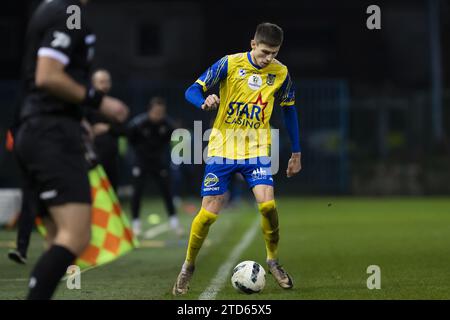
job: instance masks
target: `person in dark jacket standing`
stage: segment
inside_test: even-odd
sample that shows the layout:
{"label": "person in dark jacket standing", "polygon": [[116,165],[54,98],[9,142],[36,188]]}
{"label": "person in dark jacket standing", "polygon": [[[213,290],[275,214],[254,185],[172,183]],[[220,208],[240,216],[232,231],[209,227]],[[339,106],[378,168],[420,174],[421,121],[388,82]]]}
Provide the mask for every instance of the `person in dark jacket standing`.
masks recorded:
{"label": "person in dark jacket standing", "polygon": [[[122,125],[113,122],[96,110],[87,109],[86,119],[90,125],[93,136],[95,151],[99,161],[103,167],[115,191],[117,192],[118,180],[119,151],[118,142],[120,136],[125,133]],[[110,73],[104,69],[98,69],[92,74],[91,81],[93,88],[107,94],[110,92],[112,85],[112,81]]]}
{"label": "person in dark jacket standing", "polygon": [[157,183],[162,194],[169,218],[169,226],[179,235],[183,234],[176,211],[170,186],[169,171],[169,166],[170,160],[168,159],[171,135],[174,129],[174,126],[166,114],[166,104],[165,100],[159,97],[154,97],[150,101],[146,112],[138,115],[130,121],[127,131],[129,142],[133,149],[135,154],[135,163],[132,169],[133,183],[133,195],[131,201],[131,208],[133,219],[132,225],[134,233],[138,235],[141,233],[141,223],[139,218],[142,198],[146,182],[147,176],[150,175]]}

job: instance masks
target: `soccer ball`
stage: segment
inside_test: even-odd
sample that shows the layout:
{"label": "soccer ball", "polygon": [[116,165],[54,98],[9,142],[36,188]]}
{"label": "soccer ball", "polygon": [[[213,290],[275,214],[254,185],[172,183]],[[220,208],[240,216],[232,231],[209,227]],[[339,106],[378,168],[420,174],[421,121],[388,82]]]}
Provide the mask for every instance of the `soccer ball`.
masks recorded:
{"label": "soccer ball", "polygon": [[243,261],[236,266],[233,270],[231,279],[232,285],[237,291],[248,294],[258,293],[258,292],[262,291],[265,285],[265,277],[266,273],[264,269],[261,265],[254,261]]}

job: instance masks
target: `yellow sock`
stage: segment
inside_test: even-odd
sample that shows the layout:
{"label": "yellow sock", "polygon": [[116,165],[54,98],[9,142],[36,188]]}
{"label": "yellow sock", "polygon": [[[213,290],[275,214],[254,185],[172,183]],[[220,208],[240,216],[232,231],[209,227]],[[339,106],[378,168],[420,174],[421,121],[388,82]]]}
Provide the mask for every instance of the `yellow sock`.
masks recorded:
{"label": "yellow sock", "polygon": [[202,207],[201,209],[192,222],[189,240],[186,258],[186,262],[190,264],[194,264],[199,251],[208,233],[210,225],[217,220],[217,214],[208,211]]}
{"label": "yellow sock", "polygon": [[278,219],[278,215],[275,204],[274,199],[269,201],[258,204],[258,209],[262,216],[261,225],[263,233],[266,246],[267,258],[268,260],[277,259],[278,257],[279,228]]}

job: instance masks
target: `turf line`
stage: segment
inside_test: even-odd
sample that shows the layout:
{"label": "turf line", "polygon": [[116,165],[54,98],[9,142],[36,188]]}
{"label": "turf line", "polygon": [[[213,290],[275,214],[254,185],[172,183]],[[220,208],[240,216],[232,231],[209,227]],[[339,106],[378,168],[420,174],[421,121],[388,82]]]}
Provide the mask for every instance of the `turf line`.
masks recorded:
{"label": "turf line", "polygon": [[245,249],[249,246],[256,234],[259,229],[259,223],[260,219],[258,217],[247,231],[239,242],[234,248],[226,260],[221,266],[207,288],[203,291],[199,297],[199,300],[214,300],[219,292],[222,288],[229,277],[230,272],[235,265]]}
{"label": "turf line", "polygon": [[161,234],[166,232],[170,230],[169,224],[170,223],[166,222],[153,227],[152,227],[145,231],[143,238],[148,240],[156,237]]}
{"label": "turf line", "polygon": [[11,279],[0,279],[0,282],[15,282],[19,281],[19,282],[23,281],[27,281],[30,279],[26,278],[15,278]]}

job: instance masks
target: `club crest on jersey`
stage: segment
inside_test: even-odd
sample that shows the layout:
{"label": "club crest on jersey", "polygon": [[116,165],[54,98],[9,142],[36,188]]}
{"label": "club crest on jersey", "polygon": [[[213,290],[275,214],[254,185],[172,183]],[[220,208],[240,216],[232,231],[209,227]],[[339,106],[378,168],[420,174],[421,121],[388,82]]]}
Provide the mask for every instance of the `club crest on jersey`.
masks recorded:
{"label": "club crest on jersey", "polygon": [[276,75],[274,74],[269,74],[267,75],[267,79],[266,81],[267,85],[272,86],[275,82]]}
{"label": "club crest on jersey", "polygon": [[257,90],[261,88],[262,84],[262,79],[260,75],[256,74],[252,74],[248,79],[248,84],[249,88],[253,90]]}
{"label": "club crest on jersey", "polygon": [[241,78],[245,76],[246,74],[246,73],[245,69],[239,69],[238,73]]}

